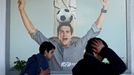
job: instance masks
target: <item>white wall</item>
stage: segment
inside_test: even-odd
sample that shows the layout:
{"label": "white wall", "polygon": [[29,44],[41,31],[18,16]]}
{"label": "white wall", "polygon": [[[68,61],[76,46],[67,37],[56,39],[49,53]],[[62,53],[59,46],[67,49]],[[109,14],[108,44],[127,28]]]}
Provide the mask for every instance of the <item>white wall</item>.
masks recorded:
{"label": "white wall", "polygon": [[132,50],[131,54],[132,64],[132,72],[134,75],[134,8],[133,10],[134,4],[134,0],[131,0],[131,6],[130,4],[131,8],[130,10],[131,12],[130,11],[131,17],[131,21],[130,19],[131,27],[131,46]]}
{"label": "white wall", "polygon": [[5,21],[6,7],[6,0],[0,0],[0,75],[5,75],[5,25],[6,27]]}

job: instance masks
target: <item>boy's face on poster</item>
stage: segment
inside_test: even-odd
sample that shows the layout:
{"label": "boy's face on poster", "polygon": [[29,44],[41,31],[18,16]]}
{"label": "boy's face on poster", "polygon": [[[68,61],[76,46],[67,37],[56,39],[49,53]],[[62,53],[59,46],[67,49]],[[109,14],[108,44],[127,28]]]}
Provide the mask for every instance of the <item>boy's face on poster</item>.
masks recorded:
{"label": "boy's face on poster", "polygon": [[61,42],[64,46],[66,46],[70,43],[72,36],[71,30],[69,26],[62,26],[59,31],[59,33],[58,37]]}

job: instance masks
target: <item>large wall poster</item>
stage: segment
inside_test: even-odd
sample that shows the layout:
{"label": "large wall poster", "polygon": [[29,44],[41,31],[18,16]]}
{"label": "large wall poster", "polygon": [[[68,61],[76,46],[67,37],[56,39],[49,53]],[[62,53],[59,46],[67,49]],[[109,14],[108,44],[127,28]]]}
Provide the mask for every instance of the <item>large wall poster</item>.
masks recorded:
{"label": "large wall poster", "polygon": [[[127,48],[128,40],[127,42],[128,37],[127,28],[127,5],[126,0],[109,0],[109,4],[107,13],[105,15],[105,19],[103,25],[103,27],[101,33],[96,37],[99,37],[105,40],[112,49],[121,57],[124,62],[128,65],[128,54],[129,52]],[[10,51],[9,49],[10,56],[9,60],[10,68],[12,68],[14,64],[14,61],[16,61],[16,57],[18,57],[21,59],[26,60],[32,55],[38,53],[38,49],[39,45],[33,40],[32,40],[24,26],[21,19],[20,14],[18,9],[17,0],[11,0],[10,7]],[[39,30],[48,38],[52,37],[53,36],[57,36],[57,34],[55,33],[57,26],[55,23],[56,22],[55,15],[55,10],[53,4],[53,0],[24,0],[26,1],[25,4],[27,14],[35,27]],[[76,0],[76,10],[75,16],[76,19],[73,28],[74,26],[74,34],[72,35],[76,36],[81,37],[85,35],[95,21],[99,14],[102,7],[101,2],[101,0]],[[59,73],[62,71],[72,71],[70,70],[54,70],[53,69],[54,73]]]}

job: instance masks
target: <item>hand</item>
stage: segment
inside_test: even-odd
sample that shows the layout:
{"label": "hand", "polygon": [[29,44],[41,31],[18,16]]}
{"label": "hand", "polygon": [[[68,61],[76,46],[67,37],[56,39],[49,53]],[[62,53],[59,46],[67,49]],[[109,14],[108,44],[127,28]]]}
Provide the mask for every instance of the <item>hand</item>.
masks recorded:
{"label": "hand", "polygon": [[94,40],[96,41],[92,41],[94,42],[90,45],[93,47],[93,51],[98,54],[99,54],[101,50],[104,46],[105,45],[101,42],[103,41],[98,40]]}
{"label": "hand", "polygon": [[25,0],[18,0],[18,7],[21,11],[22,8],[23,10],[25,6]]}
{"label": "hand", "polygon": [[108,0],[102,0],[103,9],[107,10],[108,4]]}
{"label": "hand", "polygon": [[48,69],[44,70],[42,68],[39,75],[50,75],[50,70]]}

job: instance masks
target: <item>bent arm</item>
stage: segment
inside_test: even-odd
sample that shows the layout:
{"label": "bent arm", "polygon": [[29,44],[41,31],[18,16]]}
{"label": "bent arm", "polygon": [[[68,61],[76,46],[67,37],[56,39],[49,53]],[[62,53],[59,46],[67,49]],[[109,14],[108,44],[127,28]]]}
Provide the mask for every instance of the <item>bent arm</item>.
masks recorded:
{"label": "bent arm", "polygon": [[26,72],[24,75],[28,75]]}
{"label": "bent arm", "polygon": [[108,59],[109,63],[107,66],[107,68],[108,66],[111,71],[109,72],[111,72],[115,73],[113,72],[120,74],[121,74],[127,69],[126,65],[122,60],[112,49],[108,48],[103,48],[100,53],[100,55]]}
{"label": "bent arm", "polygon": [[[100,13],[100,14],[97,19],[95,23],[96,23],[97,28],[102,28],[103,20],[104,22],[105,12],[106,14],[105,10],[107,10],[108,4],[108,0],[102,0],[102,3],[103,7]],[[103,10],[103,11],[102,12],[102,10]]]}
{"label": "bent arm", "polygon": [[35,33],[36,31],[36,30],[29,18],[26,13],[25,8],[25,0],[18,0],[18,6],[21,17],[24,25],[29,33]]}

